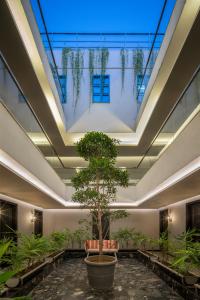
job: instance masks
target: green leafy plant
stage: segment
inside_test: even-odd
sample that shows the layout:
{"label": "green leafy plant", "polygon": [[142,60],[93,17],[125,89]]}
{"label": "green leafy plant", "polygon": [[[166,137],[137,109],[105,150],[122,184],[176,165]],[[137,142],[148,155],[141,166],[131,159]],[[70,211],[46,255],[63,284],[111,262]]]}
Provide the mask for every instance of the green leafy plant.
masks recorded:
{"label": "green leafy plant", "polygon": [[121,62],[121,87],[122,91],[124,89],[124,85],[125,73],[128,61],[128,53],[126,49],[122,48],[120,52]]}
{"label": "green leafy plant", "polygon": [[147,242],[148,244],[149,239],[146,235],[140,232],[134,232],[134,234],[132,238],[133,241],[137,248],[141,250],[146,250]]}
{"label": "green leafy plant", "polygon": [[68,71],[68,65],[70,57],[71,50],[72,52],[71,48],[63,48],[62,53],[62,60],[63,74],[66,75],[67,75]]}
{"label": "green leafy plant", "polygon": [[89,67],[89,72],[90,88],[90,102],[91,104],[92,96],[93,80],[93,79],[95,64],[95,53],[94,49],[89,49],[89,57],[88,61]]}
{"label": "green leafy plant", "polygon": [[200,266],[200,256],[199,251],[200,253],[200,248],[199,243],[189,243],[185,249],[180,249],[174,252],[175,256],[171,264],[172,268],[176,269],[179,272],[185,275],[187,275],[191,269],[197,267],[199,268]]}
{"label": "green leafy plant", "polygon": [[143,49],[135,49],[137,50],[133,50],[133,62],[134,76],[136,77],[138,75],[143,74],[143,68],[144,54],[142,50]]}
{"label": "green leafy plant", "polygon": [[162,232],[158,240],[157,241],[157,245],[159,246],[161,253],[161,261],[166,262],[167,262],[168,258],[168,253],[170,250],[171,243],[168,238],[168,231],[163,231],[165,232]]}
{"label": "green leafy plant", "polygon": [[128,247],[129,243],[133,241],[134,232],[135,232],[134,228],[131,229],[127,228],[122,228],[124,229],[120,229],[112,235],[113,239],[117,240],[122,247],[123,249],[124,243],[128,249]]}
{"label": "green leafy plant", "polygon": [[52,252],[60,250],[63,250],[68,245],[72,238],[72,235],[68,228],[62,231],[54,231],[50,236],[50,247]]}
{"label": "green leafy plant", "polygon": [[79,99],[81,86],[81,81],[83,73],[84,61],[83,53],[82,53],[79,48],[78,50],[71,51],[70,55],[70,59],[72,72],[73,88],[74,104],[74,108],[76,108]]}
{"label": "green leafy plant", "polygon": [[15,269],[22,270],[30,267],[36,263],[38,262],[42,262],[47,253],[49,249],[49,243],[48,238],[44,237],[38,237],[32,234],[33,235],[20,234],[18,240],[18,245],[16,245],[11,257],[12,263]]}
{"label": "green leafy plant", "polygon": [[[6,261],[4,260],[8,261],[7,254],[9,252],[9,248],[10,248],[12,244],[12,240],[5,240],[5,239],[0,241],[0,263],[2,263]],[[8,268],[10,269],[2,270],[0,273],[0,290],[2,290],[4,286],[5,282],[13,276],[15,275],[16,271],[17,270],[12,269]]]}
{"label": "green leafy plant", "polygon": [[109,57],[109,50],[106,48],[102,48],[100,54],[101,52],[100,56],[101,62],[101,75],[105,75],[106,71],[106,69]]}
{"label": "green leafy plant", "polygon": [[72,237],[73,241],[78,243],[79,244],[79,248],[81,248],[82,242],[84,242],[86,240],[91,239],[91,234],[87,231],[89,230],[85,230],[84,228],[79,228],[77,229],[72,233]]}
{"label": "green leafy plant", "polygon": [[99,132],[88,132],[77,144],[77,150],[80,156],[89,162],[88,167],[82,170],[72,178],[72,183],[75,190],[72,201],[80,203],[84,207],[89,208],[91,215],[97,215],[97,225],[99,236],[99,254],[102,255],[103,243],[103,239],[102,216],[108,212],[110,203],[116,200],[116,186],[128,187],[128,172],[115,167],[115,163],[117,155],[117,148],[116,150],[117,141],[108,137],[106,134]]}

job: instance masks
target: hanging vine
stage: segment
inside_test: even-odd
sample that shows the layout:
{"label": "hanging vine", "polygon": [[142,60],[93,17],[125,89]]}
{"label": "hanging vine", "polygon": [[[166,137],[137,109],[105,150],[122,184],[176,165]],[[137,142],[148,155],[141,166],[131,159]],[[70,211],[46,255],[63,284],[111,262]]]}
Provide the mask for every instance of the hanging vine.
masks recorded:
{"label": "hanging vine", "polygon": [[133,50],[133,65],[134,73],[134,77],[143,73],[143,68],[144,54],[142,49],[136,49],[138,50]]}
{"label": "hanging vine", "polygon": [[88,65],[89,71],[89,79],[90,83],[89,81],[90,87],[90,102],[91,104],[92,96],[92,92],[93,82],[93,78],[95,66],[95,53],[94,49],[89,49],[89,58],[88,62],[89,66]]}
{"label": "hanging vine", "polygon": [[100,56],[101,62],[101,75],[105,75],[106,71],[106,69],[109,57],[109,50],[107,48],[103,48],[102,47]]}
{"label": "hanging vine", "polygon": [[122,48],[120,52],[121,62],[121,90],[125,89],[124,88],[124,85],[125,73],[128,61],[128,51],[126,49]]}
{"label": "hanging vine", "polygon": [[81,81],[83,73],[84,62],[83,55],[83,54],[79,49],[75,51],[72,51],[70,56],[71,62],[72,75],[73,85],[74,106],[74,110],[76,108],[79,98],[80,95]]}
{"label": "hanging vine", "polygon": [[150,76],[152,71],[152,70],[154,66],[156,58],[157,58],[157,52],[153,50],[151,54],[148,66],[148,72]]}
{"label": "hanging vine", "polygon": [[71,49],[72,48],[63,48],[62,53],[62,62],[63,74],[67,76],[68,66],[68,62],[70,57]]}

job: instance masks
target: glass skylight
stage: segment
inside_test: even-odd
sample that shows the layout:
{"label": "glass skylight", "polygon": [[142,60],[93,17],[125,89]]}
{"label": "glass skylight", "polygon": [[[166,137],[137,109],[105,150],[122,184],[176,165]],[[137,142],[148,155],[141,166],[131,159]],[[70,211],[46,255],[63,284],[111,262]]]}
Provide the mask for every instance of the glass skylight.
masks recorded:
{"label": "glass skylight", "polygon": [[[89,63],[89,52],[92,48],[96,52],[105,48],[112,56],[118,56],[118,63],[115,59],[112,63],[109,61],[106,67],[106,73],[115,72],[113,76],[117,76],[123,78],[120,84],[124,85],[125,72],[133,72],[132,82],[127,83],[132,86],[133,94],[129,101],[136,99],[139,108],[142,102],[149,79],[161,45],[176,1],[174,0],[154,0],[150,1],[146,0],[136,1],[126,0],[117,2],[113,0],[108,1],[102,0],[101,3],[90,0],[84,1],[79,0],[75,2],[62,0],[59,1],[31,0],[32,6],[50,64],[60,95],[62,104],[66,102],[67,96],[69,90],[63,91],[63,75],[70,76],[82,81],[81,75],[87,68],[90,73],[91,66]],[[84,61],[82,63],[70,62],[70,57],[77,57],[82,52]],[[101,64],[96,63],[94,73],[97,75],[102,72]],[[68,51],[67,66],[63,62],[63,53]],[[74,80],[73,86],[77,89],[80,88]],[[75,71],[80,68],[79,74]],[[78,91],[76,97],[80,97]]]}

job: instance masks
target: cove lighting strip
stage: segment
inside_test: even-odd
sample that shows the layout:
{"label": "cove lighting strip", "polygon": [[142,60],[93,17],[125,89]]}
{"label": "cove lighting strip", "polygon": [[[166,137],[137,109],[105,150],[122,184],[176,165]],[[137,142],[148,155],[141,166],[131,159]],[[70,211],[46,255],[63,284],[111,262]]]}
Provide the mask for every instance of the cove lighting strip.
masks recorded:
{"label": "cove lighting strip", "polygon": [[[66,207],[80,208],[80,205],[78,203],[74,203],[70,201],[66,201],[41,181],[35,176],[22,166],[5,152],[0,148],[0,164],[4,166],[37,188]],[[137,207],[144,202],[162,192],[173,185],[182,180],[196,171],[200,169],[200,156],[190,163],[163,182],[150,192],[145,195],[145,196],[138,200],[133,203],[129,202],[121,202],[111,203],[110,207],[126,206],[126,207],[131,208]]]}
{"label": "cove lighting strip", "polygon": [[159,185],[149,193],[147,194],[143,197],[135,202],[134,205],[137,206],[151,198],[167,189],[168,188],[174,185],[180,181],[187,177],[196,171],[200,169],[200,157],[198,157],[183,168],[171,176],[169,178]]}
{"label": "cove lighting strip", "polygon": [[70,206],[76,206],[76,204],[74,203],[65,201],[65,199],[61,197],[45,184],[21,165],[15,160],[12,158],[5,152],[1,149],[0,150],[0,164],[2,165],[13,172],[38,189],[46,194],[60,203],[65,206],[69,205]]}
{"label": "cove lighting strip", "polygon": [[[59,109],[59,100],[55,98],[54,92],[53,92],[48,79],[44,65],[43,61],[42,61],[30,26],[28,20],[26,13],[22,4],[21,0],[6,0],[8,6],[10,10],[21,38],[34,70],[47,101],[50,108],[52,114],[62,137],[65,132],[65,125],[63,119],[64,118],[61,114],[61,112]],[[59,96],[56,97],[59,98]]]}

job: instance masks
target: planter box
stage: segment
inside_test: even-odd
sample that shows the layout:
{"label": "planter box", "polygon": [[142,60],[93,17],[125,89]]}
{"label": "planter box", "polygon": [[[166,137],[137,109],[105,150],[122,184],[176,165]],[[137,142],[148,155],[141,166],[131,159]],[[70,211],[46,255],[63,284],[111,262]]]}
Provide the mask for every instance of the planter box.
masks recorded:
{"label": "planter box", "polygon": [[183,297],[184,299],[189,300],[200,300],[200,296],[199,289],[198,285],[190,286],[185,285],[184,278],[185,277],[172,269],[168,266],[157,260],[151,260],[151,256],[147,253],[140,250],[138,250],[138,259],[144,263],[150,268],[171,287]]}
{"label": "planter box", "polygon": [[2,298],[14,297],[23,296],[27,295],[30,291],[50,273],[57,265],[63,261],[64,255],[64,251],[61,252],[52,257],[52,261],[50,262],[45,261],[33,269],[31,270],[19,277],[19,285],[15,288],[7,288],[2,292],[1,297]]}

